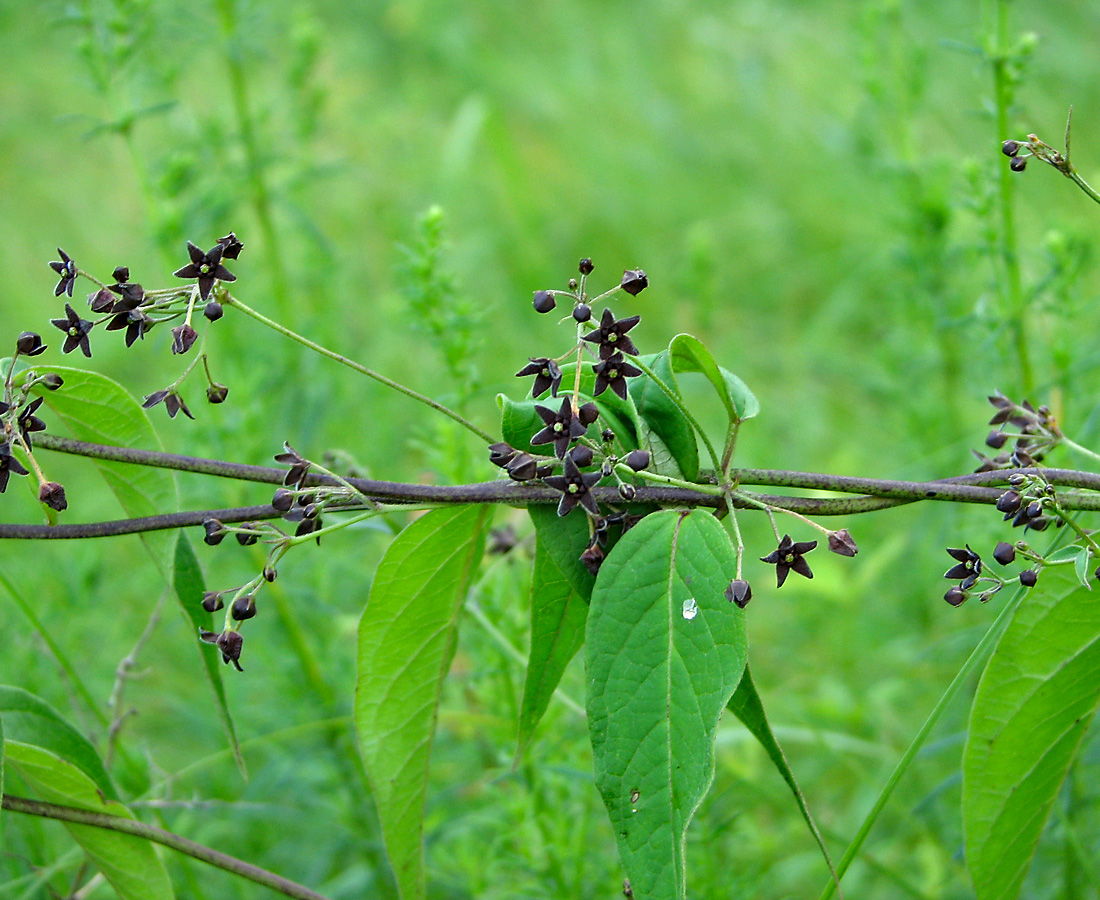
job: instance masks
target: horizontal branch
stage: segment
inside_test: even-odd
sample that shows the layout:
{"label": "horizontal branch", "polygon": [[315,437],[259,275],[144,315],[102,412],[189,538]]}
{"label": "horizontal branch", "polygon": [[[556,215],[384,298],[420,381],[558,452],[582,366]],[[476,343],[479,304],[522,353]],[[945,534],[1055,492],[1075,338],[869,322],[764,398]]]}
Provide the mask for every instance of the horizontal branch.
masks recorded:
{"label": "horizontal branch", "polygon": [[140,821],[88,810],[28,799],[3,793],[1,806],[6,810],[125,833],[160,844],[206,863],[257,883],[288,896],[302,900],[328,900],[324,896],[304,886],[254,865],[160,828]]}
{"label": "horizontal branch", "polygon": [[[1038,475],[1053,485],[1075,489],[1059,496],[1063,509],[1100,511],[1100,494],[1083,494],[1078,491],[1100,491],[1100,475],[1067,469],[1030,468],[966,474],[929,482],[901,481],[803,472],[745,468],[730,472],[740,493],[753,502],[734,502],[740,508],[757,509],[759,502],[807,515],[841,516],[865,513],[923,500],[993,505],[1001,495],[1008,478],[1015,472]],[[464,485],[429,485],[350,478],[346,480],[376,503],[460,504],[491,503],[516,505],[558,503],[561,494],[540,484],[500,480]],[[56,525],[0,524],[0,539],[64,539],[101,537],[200,525],[208,517],[231,523],[278,518],[280,514],[269,505],[172,513],[148,517],[82,524]],[[37,435],[37,447],[93,458],[270,484],[282,484],[287,469],[249,465],[160,452],[87,443],[49,434]],[[720,497],[688,488],[640,486],[636,490],[635,502],[668,506],[720,506]],[[855,494],[849,497],[827,498],[756,493],[742,490],[743,485],[781,487]],[[601,487],[593,489],[594,497],[603,504],[622,505],[616,488]],[[305,482],[311,486],[340,484],[333,477],[312,473]],[[347,505],[339,509],[356,510],[359,506]]]}

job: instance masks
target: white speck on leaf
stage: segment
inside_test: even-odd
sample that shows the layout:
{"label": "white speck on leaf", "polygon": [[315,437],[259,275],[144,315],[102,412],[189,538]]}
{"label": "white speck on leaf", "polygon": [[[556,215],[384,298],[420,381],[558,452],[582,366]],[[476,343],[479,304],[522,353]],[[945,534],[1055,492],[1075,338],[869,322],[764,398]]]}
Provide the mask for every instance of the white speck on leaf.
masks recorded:
{"label": "white speck on leaf", "polygon": [[698,613],[698,607],[694,598],[689,598],[683,602],[682,613],[684,618],[688,620],[695,618]]}

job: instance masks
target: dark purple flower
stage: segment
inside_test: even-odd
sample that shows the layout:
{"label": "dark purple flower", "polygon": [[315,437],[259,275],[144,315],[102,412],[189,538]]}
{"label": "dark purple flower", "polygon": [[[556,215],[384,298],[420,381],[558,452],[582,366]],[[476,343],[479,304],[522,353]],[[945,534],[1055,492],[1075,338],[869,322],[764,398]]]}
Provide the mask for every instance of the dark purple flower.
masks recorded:
{"label": "dark purple flower", "polygon": [[593,395],[598,396],[609,387],[622,399],[626,401],[627,393],[627,385],[626,378],[636,377],[642,374],[641,370],[626,362],[621,353],[617,353],[594,365],[595,382]]}
{"label": "dark purple flower", "polygon": [[854,557],[858,551],[858,546],[846,528],[841,530],[830,532],[828,536],[828,542],[829,550],[840,555],[848,557]]}
{"label": "dark purple flower", "polygon": [[777,549],[760,561],[776,565],[777,579],[777,587],[781,587],[786,579],[788,573],[792,570],[807,578],[812,579],[813,574],[803,556],[817,546],[817,541],[801,542],[793,542],[789,535],[784,535]]}
{"label": "dark purple flower", "polygon": [[284,452],[273,456],[276,462],[292,466],[284,478],[283,484],[287,486],[293,485],[299,489],[303,487],[310,467],[310,462],[300,455],[290,446],[288,442],[284,442]]}
{"label": "dark purple flower", "polygon": [[237,259],[243,247],[243,243],[237,238],[234,232],[231,232],[227,235],[216,240],[223,248],[223,257],[229,259]]}
{"label": "dark purple flower", "polygon": [[17,425],[24,442],[29,449],[31,445],[30,434],[46,430],[46,423],[34,414],[43,402],[43,398],[39,397],[26,406],[18,416]]}
{"label": "dark purple flower", "polygon": [[9,479],[11,473],[24,476],[28,474],[28,470],[11,454],[10,444],[9,442],[0,443],[0,493],[3,493],[6,489]]}
{"label": "dark purple flower", "polygon": [[193,345],[198,336],[196,330],[190,325],[186,323],[175,327],[171,329],[173,337],[172,354],[182,354],[187,352]]}
{"label": "dark purple flower", "polygon": [[177,278],[197,278],[201,297],[205,302],[208,298],[212,287],[215,281],[233,282],[237,278],[220,263],[225,253],[225,245],[218,243],[205,253],[198,247],[188,240],[187,246],[191,262],[174,273]]}
{"label": "dark purple flower", "polygon": [[175,390],[165,389],[153,393],[144,397],[142,407],[148,409],[164,401],[169,418],[175,418],[176,414],[181,411],[189,418],[195,419],[179,394]]}
{"label": "dark purple flower", "polygon": [[17,352],[23,355],[32,357],[39,355],[47,349],[40,335],[36,333],[27,331],[20,334],[16,343]]}
{"label": "dark purple flower", "polygon": [[605,308],[601,320],[600,327],[586,335],[583,340],[600,345],[599,354],[601,359],[606,360],[611,358],[619,352],[634,356],[638,355],[638,349],[626,334],[631,329],[640,322],[640,316],[631,316],[617,321],[609,308]]}
{"label": "dark purple flower", "polygon": [[66,314],[66,319],[52,319],[51,323],[66,334],[66,339],[62,349],[66,354],[79,347],[86,357],[91,357],[90,345],[87,336],[93,326],[92,322],[81,319],[67,302],[65,306]]}
{"label": "dark purple flower", "polygon": [[557,398],[557,391],[562,379],[562,373],[557,361],[547,358],[530,358],[529,364],[516,373],[516,377],[536,375],[532,388],[532,397],[537,398],[550,388],[553,397]]}
{"label": "dark purple flower", "polygon": [[145,333],[153,327],[154,323],[143,311],[136,309],[120,312],[113,316],[106,326],[106,331],[126,329],[125,342],[128,348],[138,339],[143,338]]}
{"label": "dark purple flower", "polygon": [[542,478],[544,483],[555,490],[561,491],[563,495],[558,505],[558,516],[564,516],[580,503],[593,516],[598,515],[598,507],[594,498],[590,492],[590,488],[596,485],[602,477],[599,472],[582,473],[570,456],[565,456],[564,474],[560,476],[550,476]]}
{"label": "dark purple flower", "polygon": [[65,293],[72,298],[77,271],[75,264],[69,256],[58,247],[58,252],[61,257],[61,261],[53,261],[48,264],[61,278],[55,288],[55,297]]}
{"label": "dark purple flower", "polygon": [[982,563],[979,555],[970,549],[968,545],[964,549],[956,548],[946,548],[949,555],[959,562],[945,573],[944,577],[952,580],[963,579],[962,589],[969,589],[977,579],[982,569]]}
{"label": "dark purple flower", "polygon": [[533,446],[554,443],[555,455],[559,458],[564,458],[571,441],[585,434],[587,427],[573,411],[571,400],[567,397],[563,399],[560,410],[556,412],[546,406],[536,405],[534,409],[546,425],[529,440]]}
{"label": "dark purple flower", "polygon": [[60,483],[54,482],[43,482],[40,486],[38,497],[39,501],[57,512],[64,511],[67,507],[67,501],[64,488]]}
{"label": "dark purple flower", "polygon": [[646,273],[640,269],[634,270],[625,270],[622,278],[621,285],[623,290],[632,295],[636,295],[648,286],[648,279]]}

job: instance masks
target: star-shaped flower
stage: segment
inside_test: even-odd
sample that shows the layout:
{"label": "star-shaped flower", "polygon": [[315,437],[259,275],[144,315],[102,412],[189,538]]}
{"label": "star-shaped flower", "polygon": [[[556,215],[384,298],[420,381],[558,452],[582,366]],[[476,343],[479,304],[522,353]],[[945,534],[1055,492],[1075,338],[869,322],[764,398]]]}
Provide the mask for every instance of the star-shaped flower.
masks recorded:
{"label": "star-shaped flower", "polygon": [[532,397],[537,398],[550,389],[553,397],[557,398],[557,391],[563,376],[557,361],[547,358],[530,358],[529,364],[515,374],[517,378],[532,375],[536,376],[532,388]]}
{"label": "star-shaped flower", "polygon": [[28,471],[11,453],[9,442],[0,443],[0,493],[3,493],[6,489],[9,479],[11,473],[24,476],[28,475]]}
{"label": "star-shaped flower", "polygon": [[554,442],[555,454],[558,458],[564,458],[572,440],[584,435],[587,430],[587,423],[583,423],[574,413],[571,401],[568,397],[563,399],[560,410],[556,412],[549,408],[541,405],[535,405],[535,410],[546,425],[529,440],[533,446]]}
{"label": "star-shaped flower", "polygon": [[66,314],[66,319],[51,319],[53,325],[66,333],[66,339],[62,351],[67,354],[79,346],[86,357],[91,357],[90,345],[87,336],[93,326],[92,322],[81,319],[67,302],[65,306]]}
{"label": "star-shaped flower", "polygon": [[593,515],[598,515],[598,507],[594,498],[590,492],[590,488],[597,484],[602,477],[600,472],[582,473],[570,455],[566,455],[564,465],[564,474],[560,476],[548,476],[543,478],[543,482],[550,487],[563,493],[557,511],[559,516],[566,516],[578,503]]}
{"label": "star-shaped flower", "polygon": [[211,289],[215,281],[234,282],[236,278],[221,262],[227,246],[219,242],[206,253],[188,240],[187,246],[191,262],[174,273],[177,278],[197,278],[202,300],[207,300]]}
{"label": "star-shaped flower", "polygon": [[128,311],[122,311],[115,314],[106,326],[106,330],[115,330],[126,329],[125,343],[128,348],[139,338],[143,338],[145,333],[153,327],[154,322],[140,310],[132,309]]}
{"label": "star-shaped flower", "polygon": [[631,316],[617,321],[610,309],[605,308],[599,328],[584,336],[583,340],[600,345],[600,358],[604,360],[610,359],[618,352],[634,356],[638,355],[638,349],[626,334],[631,329],[640,321],[640,316]]}
{"label": "star-shaped flower", "polygon": [[598,396],[609,387],[624,401],[627,397],[627,385],[626,378],[636,377],[642,374],[641,370],[626,362],[621,353],[617,353],[594,365],[595,383],[593,395]]}
{"label": "star-shaped flower", "polygon": [[790,570],[812,580],[813,575],[808,564],[802,556],[817,547],[817,541],[801,542],[793,542],[789,535],[784,535],[777,549],[760,561],[776,565],[777,579],[777,588],[782,586]]}
{"label": "star-shaped flower", "polygon": [[58,252],[61,257],[61,261],[53,261],[48,264],[61,277],[55,288],[55,297],[65,293],[72,298],[77,271],[75,264],[69,256],[58,247]]}
{"label": "star-shaped flower", "polygon": [[982,570],[982,562],[979,555],[966,545],[965,549],[955,548],[946,548],[949,555],[959,562],[945,573],[944,577],[950,579],[961,579],[960,589],[966,591],[976,583]]}

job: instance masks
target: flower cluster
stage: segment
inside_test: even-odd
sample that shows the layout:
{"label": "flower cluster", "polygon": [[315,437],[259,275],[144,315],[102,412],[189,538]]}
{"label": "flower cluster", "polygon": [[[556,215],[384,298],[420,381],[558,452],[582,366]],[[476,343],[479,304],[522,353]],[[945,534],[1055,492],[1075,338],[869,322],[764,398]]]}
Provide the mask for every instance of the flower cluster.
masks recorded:
{"label": "flower cluster", "polygon": [[947,548],[947,552],[956,563],[943,574],[946,579],[959,581],[958,585],[951,588],[944,594],[944,599],[949,605],[959,606],[976,593],[981,603],[988,602],[993,596],[1008,584],[1017,581],[1024,587],[1033,587],[1037,582],[1042,559],[1023,542],[1012,544],[999,542],[991,555],[1000,566],[1007,566],[1016,561],[1018,553],[1034,564],[1019,573],[1015,578],[1007,579],[983,566],[982,557],[967,545],[963,548]]}

